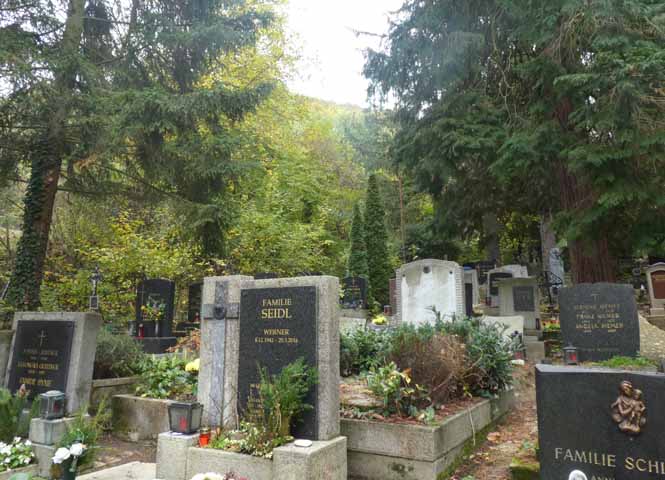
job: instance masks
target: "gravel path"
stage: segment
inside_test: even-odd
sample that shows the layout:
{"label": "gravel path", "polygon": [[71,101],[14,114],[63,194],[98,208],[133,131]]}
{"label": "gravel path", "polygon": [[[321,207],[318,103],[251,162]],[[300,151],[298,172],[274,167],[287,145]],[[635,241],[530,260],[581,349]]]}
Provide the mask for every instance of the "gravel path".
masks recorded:
{"label": "gravel path", "polygon": [[640,324],[641,355],[646,358],[658,361],[661,358],[665,358],[665,331],[662,330],[650,324],[644,317],[640,316],[639,320]]}

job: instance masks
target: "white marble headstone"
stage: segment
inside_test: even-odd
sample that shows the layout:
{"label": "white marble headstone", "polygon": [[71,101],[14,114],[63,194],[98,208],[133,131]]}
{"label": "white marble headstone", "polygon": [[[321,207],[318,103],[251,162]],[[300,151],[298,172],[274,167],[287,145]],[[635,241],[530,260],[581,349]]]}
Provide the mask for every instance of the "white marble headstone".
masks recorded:
{"label": "white marble headstone", "polygon": [[436,321],[435,309],[444,321],[451,321],[454,317],[461,318],[465,316],[464,288],[463,282],[464,274],[461,266],[455,262],[427,259],[429,260],[421,260],[404,265],[396,271],[397,287],[397,316],[398,322],[406,322],[418,325]]}

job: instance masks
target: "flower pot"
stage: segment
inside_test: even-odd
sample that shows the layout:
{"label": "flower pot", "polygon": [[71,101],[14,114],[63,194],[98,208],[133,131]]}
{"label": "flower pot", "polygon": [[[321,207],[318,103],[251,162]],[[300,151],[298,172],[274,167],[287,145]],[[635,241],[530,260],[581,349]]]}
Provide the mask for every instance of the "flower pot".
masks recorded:
{"label": "flower pot", "polygon": [[60,478],[60,480],[75,480],[76,478],[76,471],[72,472],[69,468],[65,468]]}

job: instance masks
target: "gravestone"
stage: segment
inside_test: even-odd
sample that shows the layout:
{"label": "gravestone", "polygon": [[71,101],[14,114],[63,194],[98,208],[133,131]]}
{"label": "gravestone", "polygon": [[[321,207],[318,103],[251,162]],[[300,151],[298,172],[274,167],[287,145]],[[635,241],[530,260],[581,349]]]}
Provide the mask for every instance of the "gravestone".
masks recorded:
{"label": "gravestone", "polygon": [[473,269],[464,269],[464,280],[465,284],[471,284],[472,295],[471,302],[472,305],[480,305],[480,296],[479,287],[480,287],[478,274],[477,270]]}
{"label": "gravestone", "polygon": [[582,284],[562,289],[559,296],[561,332],[564,347],[570,345],[579,348],[579,357],[581,361],[601,361],[616,356],[636,357],[640,349],[639,323],[633,287],[629,285],[605,283]]}
{"label": "gravestone", "polygon": [[367,280],[362,277],[348,277],[343,279],[342,283],[343,293],[343,297],[340,301],[342,308],[351,309],[363,309],[367,308]]}
{"label": "gravestone", "polygon": [[[317,362],[316,335],[317,321],[316,317],[317,295],[316,286],[248,289],[241,292],[239,349],[240,353],[238,384],[238,406],[241,414],[247,413],[251,402],[260,397],[256,387],[260,382],[259,365],[266,370],[271,376],[279,373],[282,368],[302,357],[308,365],[315,367]],[[317,410],[310,410],[304,414],[302,424],[294,425],[293,435],[297,438],[317,439]],[[317,389],[313,388],[305,400],[307,404],[316,405],[318,400]]]}
{"label": "gravestone", "polygon": [[528,277],[528,269],[526,266],[515,264],[510,265],[506,265],[501,267],[504,271],[508,271],[513,273],[513,277],[518,278],[523,278]]}
{"label": "gravestone", "polygon": [[651,308],[649,313],[653,316],[665,316],[665,263],[657,263],[647,268],[646,272],[648,289],[649,293]]}
{"label": "gravestone", "polygon": [[88,403],[90,394],[96,346],[96,338],[102,323],[101,315],[94,313],[62,313],[23,312],[15,314],[14,327],[15,332],[7,375],[6,385],[10,391],[15,392],[24,384],[29,391],[31,398],[51,390],[58,390],[64,392],[67,398],[67,412],[73,413]]}
{"label": "gravestone", "polygon": [[474,312],[473,307],[473,285],[470,283],[465,283],[464,285],[465,293],[464,298],[465,296],[465,312],[467,317],[472,317]]}
{"label": "gravestone", "polygon": [[560,289],[565,285],[565,273],[564,264],[561,252],[559,248],[555,247],[550,250],[548,259],[549,263],[549,271],[553,276],[553,280],[560,281],[561,285],[557,287],[552,287],[557,289],[552,294],[557,294]]}
{"label": "gravestone", "polygon": [[334,277],[303,277],[257,280],[244,276],[206,278],[204,282],[198,398],[204,406],[204,424],[234,429],[238,426],[240,416],[246,409],[252,388],[257,382],[257,362],[274,374],[289,363],[301,357],[318,370],[319,382],[308,398],[315,409],[308,413],[303,424],[294,425],[296,435],[316,440],[329,440],[339,435],[339,280]]}
{"label": "gravestone", "polygon": [[397,321],[411,323],[417,325],[434,322],[436,318],[435,310],[440,316],[443,321],[450,321],[454,318],[462,318],[466,315],[463,282],[463,271],[460,265],[454,262],[428,259],[414,262],[404,265],[398,269],[396,274],[397,298]]}
{"label": "gravestone", "polygon": [[529,278],[510,278],[499,281],[499,302],[500,316],[510,316],[519,315],[524,316],[525,328],[529,330],[537,330],[540,324],[540,296],[537,278],[531,277]]}
{"label": "gravestone", "polygon": [[[171,337],[174,314],[175,283],[169,280],[161,279],[149,279],[141,282],[138,287],[137,291],[136,308],[136,322],[144,324],[144,337]],[[148,318],[142,310],[142,307],[147,307],[159,310],[160,314],[159,320],[155,320]]]}
{"label": "gravestone", "polygon": [[615,370],[536,365],[536,377],[540,472],[540,480],[554,480],[569,479],[571,472],[576,470],[582,473],[587,480],[651,480],[665,477],[665,444],[662,436],[665,429],[665,416],[659,414],[665,392],[665,375],[653,373],[640,373]]}
{"label": "gravestone", "polygon": [[506,269],[501,267],[492,270],[487,273],[487,302],[489,307],[499,307],[500,302],[499,293],[499,282],[503,280],[513,278],[515,275],[511,269]]}
{"label": "gravestone", "polygon": [[196,323],[200,322],[200,316],[201,300],[203,283],[199,282],[193,284],[189,286],[188,291],[188,323]]}

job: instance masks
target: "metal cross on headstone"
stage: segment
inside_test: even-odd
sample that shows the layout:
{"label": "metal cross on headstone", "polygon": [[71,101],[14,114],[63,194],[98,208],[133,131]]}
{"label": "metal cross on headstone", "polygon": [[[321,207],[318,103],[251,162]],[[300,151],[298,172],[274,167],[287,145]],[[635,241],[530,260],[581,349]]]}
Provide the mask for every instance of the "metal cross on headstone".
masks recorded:
{"label": "metal cross on headstone", "polygon": [[40,349],[43,345],[43,343],[47,336],[44,330],[41,330],[41,332],[39,336],[38,337],[40,340]]}

